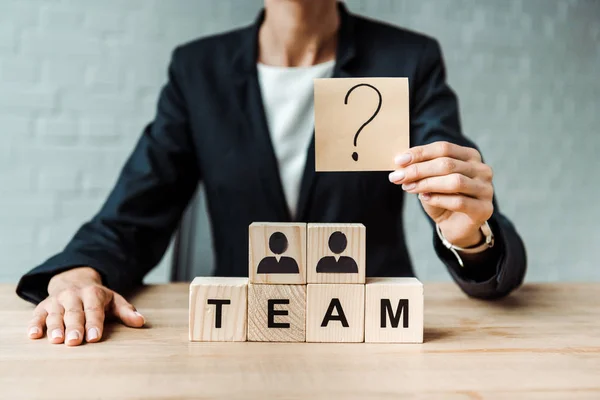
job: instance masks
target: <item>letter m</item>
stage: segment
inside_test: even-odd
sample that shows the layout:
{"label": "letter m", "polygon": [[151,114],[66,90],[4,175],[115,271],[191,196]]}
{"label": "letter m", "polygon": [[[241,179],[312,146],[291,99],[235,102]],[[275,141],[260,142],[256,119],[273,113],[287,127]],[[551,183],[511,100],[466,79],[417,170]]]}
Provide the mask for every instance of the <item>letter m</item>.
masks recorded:
{"label": "letter m", "polygon": [[387,320],[386,316],[389,315],[390,323],[393,328],[397,328],[399,324],[401,315],[403,318],[403,327],[408,329],[409,323],[409,299],[400,299],[397,307],[395,313],[392,308],[391,301],[388,299],[381,299],[381,328],[387,328]]}

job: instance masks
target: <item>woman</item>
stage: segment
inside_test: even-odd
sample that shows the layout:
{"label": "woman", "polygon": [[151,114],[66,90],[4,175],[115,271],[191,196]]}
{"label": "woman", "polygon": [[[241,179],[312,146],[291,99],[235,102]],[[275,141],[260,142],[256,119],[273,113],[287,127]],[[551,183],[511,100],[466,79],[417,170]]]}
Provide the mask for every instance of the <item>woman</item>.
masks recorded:
{"label": "woman", "polygon": [[[84,224],[64,250],[24,276],[16,290],[21,297],[38,304],[28,330],[29,338],[41,338],[45,329],[51,342],[72,345],[101,340],[105,313],[113,314],[128,326],[141,327],[145,318],[118,293],[140,284],[144,275],[159,261],[179,220],[199,181],[205,184],[216,253],[216,276],[245,276],[247,272],[247,226],[255,221],[363,222],[367,227],[367,276],[413,276],[404,238],[402,216],[404,192],[417,194],[434,227],[434,248],[459,286],[471,297],[494,298],[506,295],[523,281],[526,263],[524,245],[512,225],[494,206],[491,172],[472,143],[461,134],[456,96],[446,84],[444,67],[438,42],[425,36],[352,15],[333,0],[306,1],[268,0],[255,25],[182,45],[174,51],[168,81],[161,94],[155,119],[145,130],[106,203],[92,221]],[[410,81],[411,150],[396,157],[397,170],[391,173],[314,173],[312,79],[331,77],[406,76]]]}

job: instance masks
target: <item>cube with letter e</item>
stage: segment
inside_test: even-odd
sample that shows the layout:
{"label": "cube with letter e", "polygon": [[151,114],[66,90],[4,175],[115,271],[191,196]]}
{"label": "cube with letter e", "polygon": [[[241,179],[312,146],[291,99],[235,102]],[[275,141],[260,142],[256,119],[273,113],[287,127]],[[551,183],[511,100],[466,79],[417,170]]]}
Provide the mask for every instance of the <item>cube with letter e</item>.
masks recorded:
{"label": "cube with letter e", "polygon": [[305,342],[306,291],[306,285],[279,285],[249,284],[248,291],[248,341],[281,342]]}

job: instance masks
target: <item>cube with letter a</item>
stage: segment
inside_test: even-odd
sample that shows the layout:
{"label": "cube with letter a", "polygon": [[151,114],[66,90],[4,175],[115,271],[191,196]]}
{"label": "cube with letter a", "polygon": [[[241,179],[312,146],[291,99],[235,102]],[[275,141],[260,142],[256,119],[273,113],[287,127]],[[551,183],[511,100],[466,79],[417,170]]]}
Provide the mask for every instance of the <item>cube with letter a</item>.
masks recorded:
{"label": "cube with letter a", "polygon": [[307,284],[307,291],[306,342],[364,342],[364,303],[365,285],[361,284]]}
{"label": "cube with letter a", "polygon": [[189,341],[246,341],[247,335],[247,298],[248,278],[219,277],[196,277],[190,285],[189,306]]}
{"label": "cube with letter a", "polygon": [[365,342],[400,343],[423,343],[424,302],[423,284],[415,278],[367,278],[366,283],[365,308]]}

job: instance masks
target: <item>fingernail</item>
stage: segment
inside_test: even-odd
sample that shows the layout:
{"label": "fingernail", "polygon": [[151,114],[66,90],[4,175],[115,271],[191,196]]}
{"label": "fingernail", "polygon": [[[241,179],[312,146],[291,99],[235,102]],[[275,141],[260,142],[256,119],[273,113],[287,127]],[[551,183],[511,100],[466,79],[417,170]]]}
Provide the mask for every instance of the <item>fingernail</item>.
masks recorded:
{"label": "fingernail", "polygon": [[404,153],[395,157],[394,161],[396,165],[404,165],[409,163],[412,159],[412,155],[409,153]]}
{"label": "fingernail", "polygon": [[137,316],[142,318],[143,322],[144,324],[145,322],[145,317],[140,313],[136,311],[133,313]]}
{"label": "fingernail", "polygon": [[34,336],[39,334],[40,333],[40,329],[37,327],[31,327],[28,332],[29,336]]}
{"label": "fingernail", "polygon": [[411,190],[415,188],[416,187],[416,183],[412,183],[408,184],[403,184],[402,186],[403,190]]}
{"label": "fingernail", "polygon": [[405,174],[403,170],[397,170],[389,174],[389,178],[390,182],[398,182],[405,178]]}
{"label": "fingernail", "polygon": [[429,193],[422,193],[418,196],[423,200],[426,200],[424,201],[430,200],[431,197]]}
{"label": "fingernail", "polygon": [[79,340],[80,336],[79,332],[77,331],[70,331],[67,335],[67,339],[66,337],[67,342]]}
{"label": "fingernail", "polygon": [[96,328],[92,328],[88,330],[87,335],[87,340],[89,341],[98,339],[99,335],[99,333],[97,329]]}
{"label": "fingernail", "polygon": [[63,337],[63,333],[60,329],[56,328],[58,329],[54,329],[51,334],[52,339],[58,339]]}

